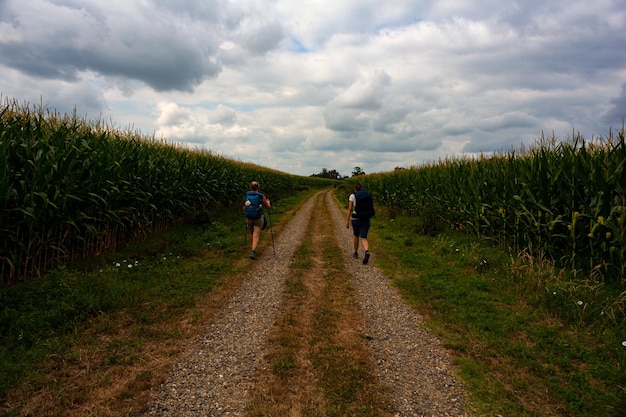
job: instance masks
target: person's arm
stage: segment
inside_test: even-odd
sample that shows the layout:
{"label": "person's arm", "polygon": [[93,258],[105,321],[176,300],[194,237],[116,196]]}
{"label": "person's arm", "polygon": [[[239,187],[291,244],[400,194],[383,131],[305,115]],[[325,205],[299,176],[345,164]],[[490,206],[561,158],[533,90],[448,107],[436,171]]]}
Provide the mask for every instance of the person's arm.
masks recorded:
{"label": "person's arm", "polygon": [[349,228],[350,224],[350,220],[353,209],[353,202],[354,201],[350,200],[347,214],[346,223],[346,227]]}
{"label": "person's arm", "polygon": [[265,197],[265,195],[263,195],[263,204],[267,209],[271,209],[271,207],[270,200]]}

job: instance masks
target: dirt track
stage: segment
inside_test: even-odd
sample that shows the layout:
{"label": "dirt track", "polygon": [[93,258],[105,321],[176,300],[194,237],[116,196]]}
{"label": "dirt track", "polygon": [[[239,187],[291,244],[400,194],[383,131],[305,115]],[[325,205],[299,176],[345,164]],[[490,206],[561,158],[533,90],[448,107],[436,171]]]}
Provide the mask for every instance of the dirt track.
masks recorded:
{"label": "dirt track", "polygon": [[[340,373],[340,364],[348,363],[359,372],[354,389],[363,393],[354,397],[361,409],[348,406],[344,415],[369,415],[390,416],[468,416],[463,410],[464,393],[451,372],[451,360],[441,343],[423,327],[419,315],[402,303],[396,291],[376,267],[376,248],[372,244],[372,260],[367,266],[352,258],[351,231],[345,228],[345,214],[340,211],[330,191],[317,193],[304,205],[275,241],[275,257],[271,247],[267,248],[239,290],[217,316],[201,337],[189,346],[171,372],[168,381],[153,393],[147,416],[223,416],[266,415],[284,416],[327,415],[332,396],[324,386],[325,375],[318,367],[320,350],[315,341],[325,331],[318,318],[320,311],[333,311],[336,318],[329,343],[338,348],[335,356],[323,360],[335,361],[336,373]],[[295,269],[293,255],[303,241],[309,261],[298,279],[302,287],[296,295],[287,289],[294,278]],[[289,367],[289,378],[276,378],[275,365],[285,345],[289,345],[294,358]],[[328,257],[328,250],[335,247],[340,263]],[[361,398],[374,392],[381,394],[376,398]],[[270,239],[268,232],[261,239]]]}

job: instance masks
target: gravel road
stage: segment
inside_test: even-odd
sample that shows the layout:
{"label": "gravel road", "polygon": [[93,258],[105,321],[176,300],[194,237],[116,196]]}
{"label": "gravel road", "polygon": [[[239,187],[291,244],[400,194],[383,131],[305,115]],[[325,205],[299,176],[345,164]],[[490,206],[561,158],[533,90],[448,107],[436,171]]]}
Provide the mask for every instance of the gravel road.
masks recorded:
{"label": "gravel road", "polygon": [[[269,366],[263,359],[263,349],[267,341],[267,335],[278,315],[284,284],[294,250],[301,241],[310,221],[315,197],[305,203],[292,220],[275,239],[275,257],[270,247],[255,264],[254,268],[233,298],[218,314],[200,338],[191,343],[172,370],[166,383],[152,393],[152,400],[145,416],[242,416],[250,393],[254,386],[257,372]],[[372,259],[367,266],[351,257],[351,231],[345,228],[345,214],[340,211],[330,191],[326,191],[326,202],[331,208],[337,240],[342,248],[347,270],[352,271],[352,280],[367,328],[363,332],[369,336],[364,342],[368,345],[377,368],[373,371],[390,390],[395,406],[394,417],[425,416],[471,416],[464,409],[465,388],[454,379],[451,358],[438,339],[425,329],[422,318],[412,309],[403,304],[397,291],[376,267],[376,249],[372,247]]]}

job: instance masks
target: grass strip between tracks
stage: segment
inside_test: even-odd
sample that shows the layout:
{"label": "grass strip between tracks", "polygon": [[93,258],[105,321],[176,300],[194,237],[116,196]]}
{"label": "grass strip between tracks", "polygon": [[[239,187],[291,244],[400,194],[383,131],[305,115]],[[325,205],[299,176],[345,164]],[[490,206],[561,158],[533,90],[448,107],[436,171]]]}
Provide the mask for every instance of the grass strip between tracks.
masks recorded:
{"label": "grass strip between tracks", "polygon": [[253,396],[253,401],[249,408],[248,416],[338,416],[361,415],[376,416],[389,415],[392,406],[385,400],[384,390],[372,371],[372,364],[359,331],[362,327],[349,274],[344,267],[343,251],[337,246],[334,234],[335,227],[324,194],[319,194],[305,238],[295,252],[288,277],[280,316],[270,336],[271,347],[268,356],[270,367]]}

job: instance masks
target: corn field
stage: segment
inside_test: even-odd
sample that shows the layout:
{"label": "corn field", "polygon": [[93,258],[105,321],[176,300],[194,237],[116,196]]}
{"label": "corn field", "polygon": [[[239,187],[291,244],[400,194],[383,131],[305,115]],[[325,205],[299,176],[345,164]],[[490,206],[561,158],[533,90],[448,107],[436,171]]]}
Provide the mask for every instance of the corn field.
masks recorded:
{"label": "corn field", "polygon": [[73,115],[63,115],[43,109],[8,101],[0,107],[0,273],[4,284],[39,276],[49,269],[68,264],[83,257],[110,251],[132,240],[142,239],[162,230],[193,218],[199,214],[229,208],[240,200],[252,179],[258,180],[267,194],[301,186],[320,184],[324,180],[290,175],[258,166],[230,160],[207,151],[191,150],[133,132],[111,128],[98,121],[91,122]]}
{"label": "corn field", "polygon": [[626,155],[625,132],[623,128],[615,134],[611,131],[608,137],[587,142],[578,134],[563,141],[542,136],[531,148],[472,159],[468,158],[447,159],[425,166],[366,176],[361,181],[384,204],[418,217],[426,212],[434,213],[448,226],[491,239],[502,245],[508,245],[516,250],[527,249],[550,256],[562,266],[598,272],[606,278],[624,286],[626,266]]}

